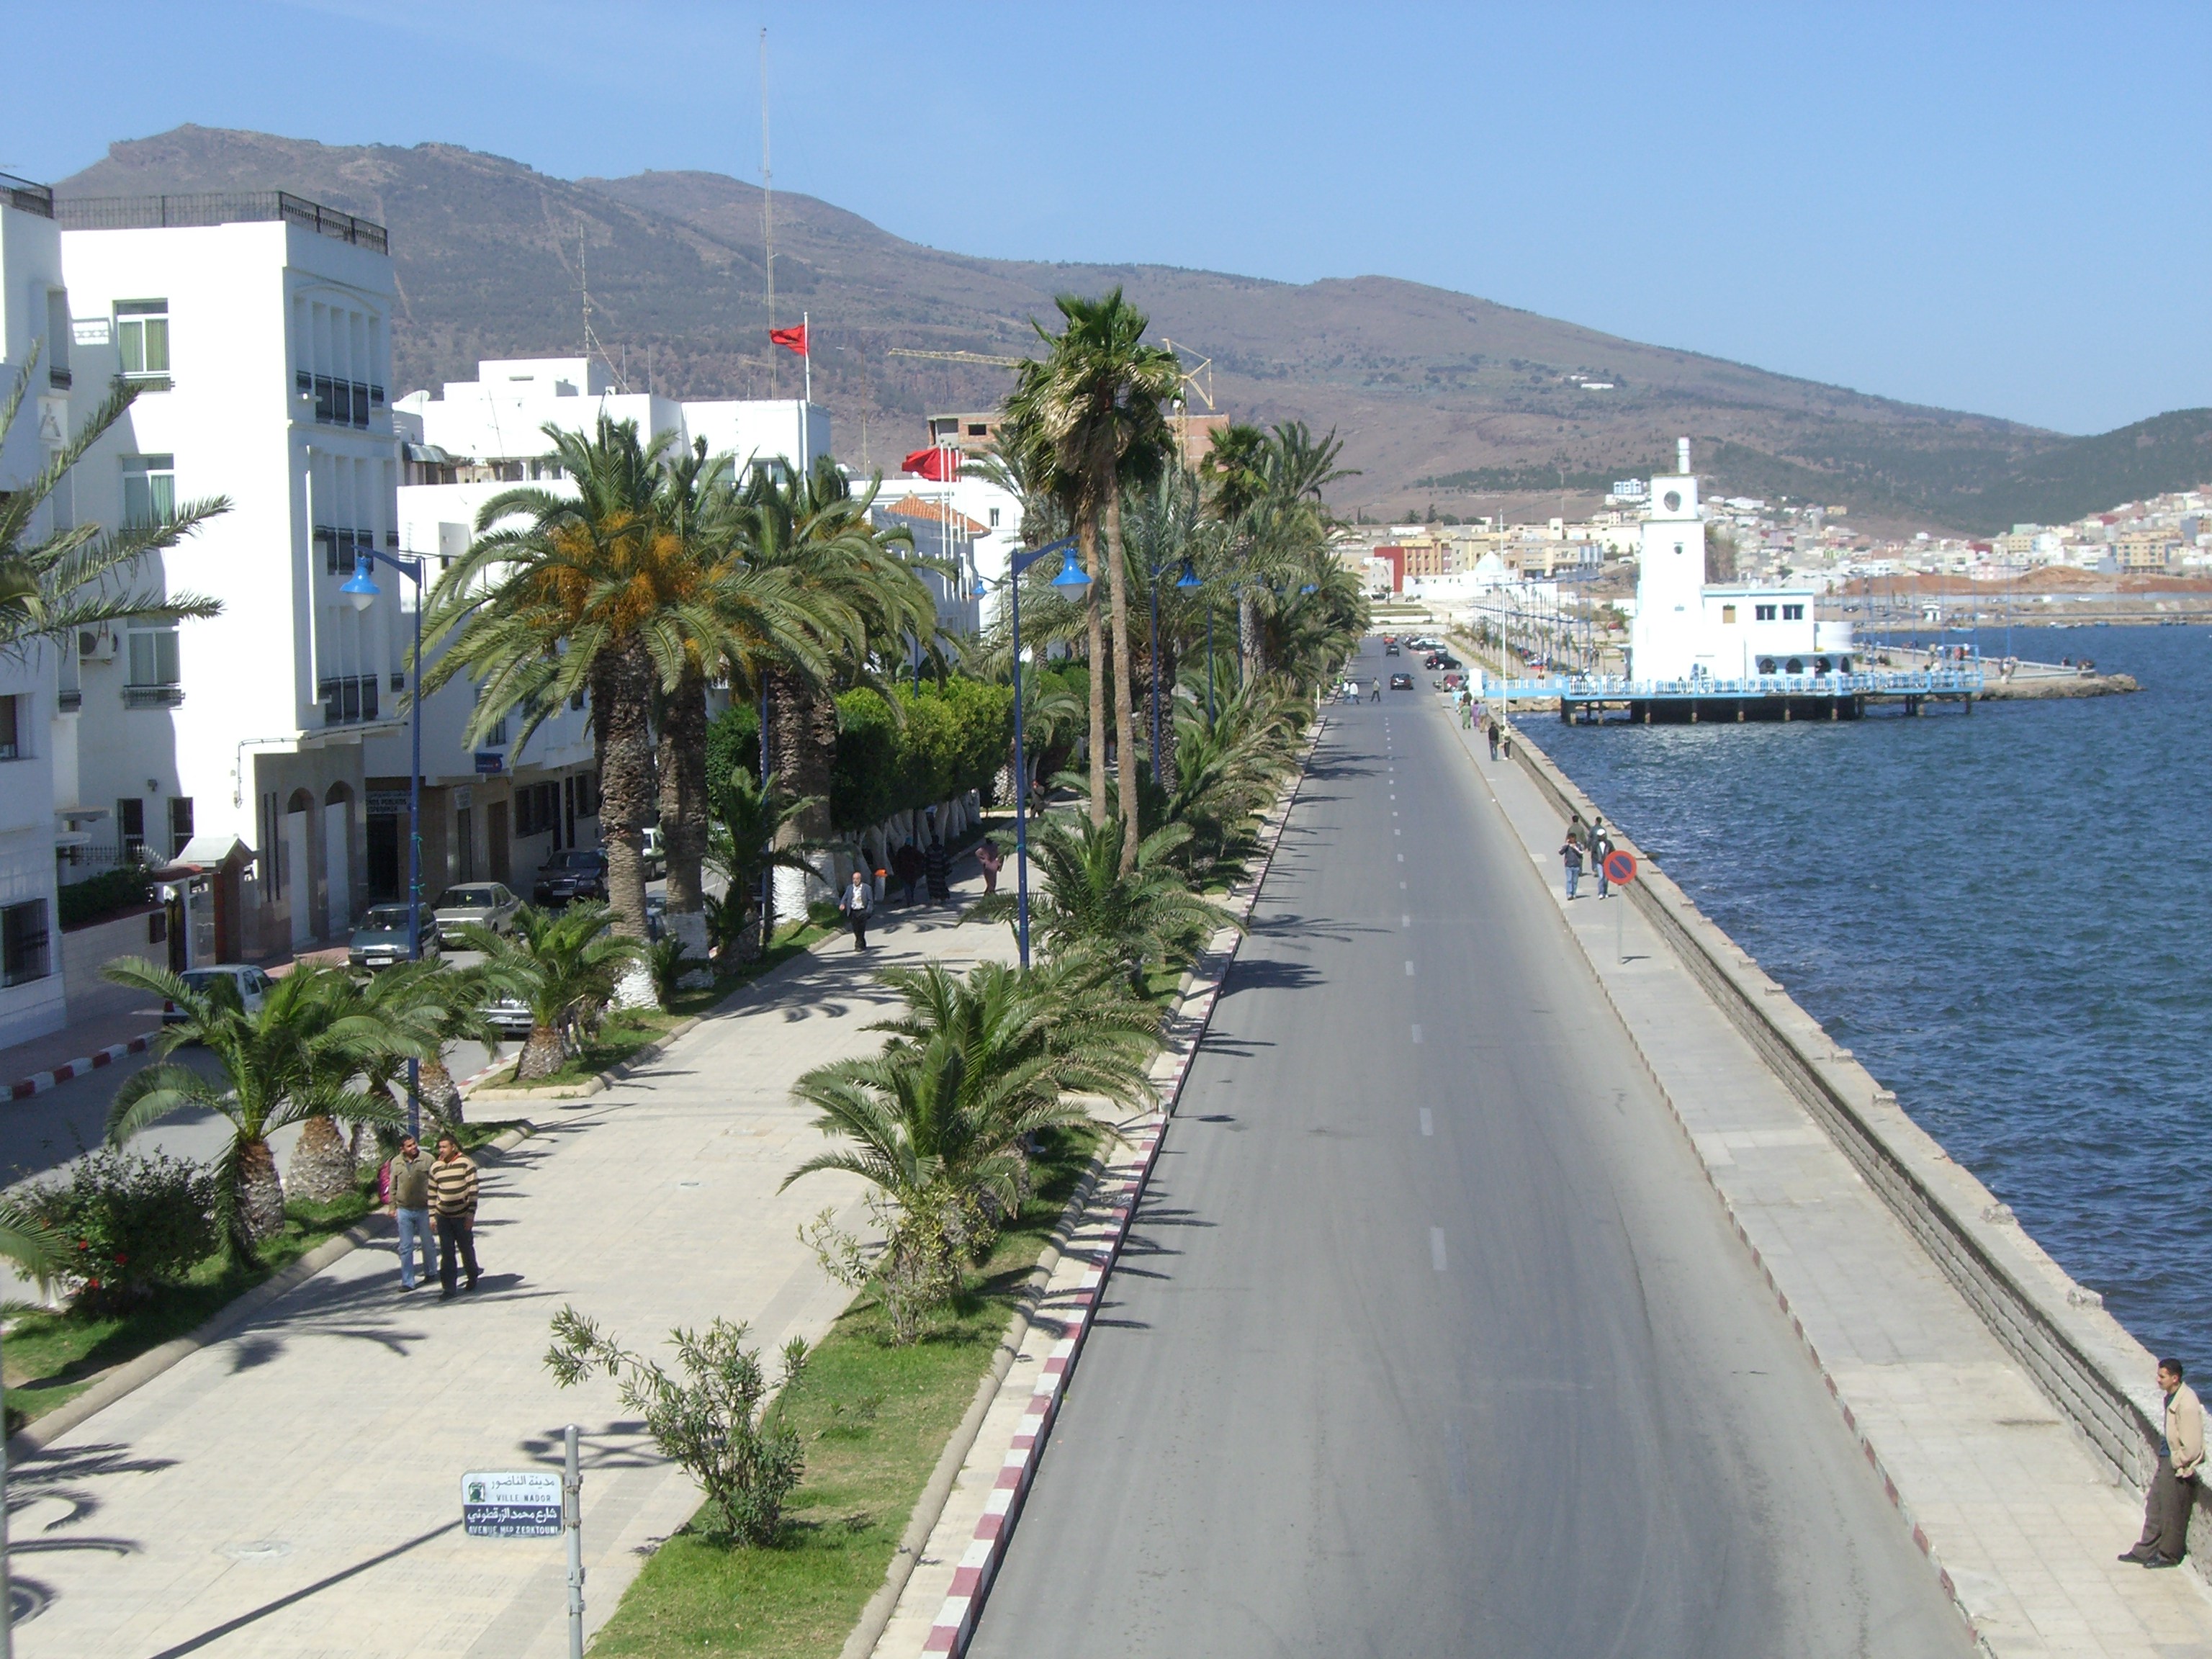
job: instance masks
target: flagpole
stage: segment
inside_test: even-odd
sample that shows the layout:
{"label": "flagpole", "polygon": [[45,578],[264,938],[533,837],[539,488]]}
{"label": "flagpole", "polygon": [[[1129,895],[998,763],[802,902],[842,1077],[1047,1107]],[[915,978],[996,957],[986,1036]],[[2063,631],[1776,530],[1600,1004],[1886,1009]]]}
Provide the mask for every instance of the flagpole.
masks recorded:
{"label": "flagpole", "polygon": [[802,311],[801,337],[804,380],[802,406],[800,413],[800,446],[802,459],[802,473],[811,476],[811,367],[810,313]]}

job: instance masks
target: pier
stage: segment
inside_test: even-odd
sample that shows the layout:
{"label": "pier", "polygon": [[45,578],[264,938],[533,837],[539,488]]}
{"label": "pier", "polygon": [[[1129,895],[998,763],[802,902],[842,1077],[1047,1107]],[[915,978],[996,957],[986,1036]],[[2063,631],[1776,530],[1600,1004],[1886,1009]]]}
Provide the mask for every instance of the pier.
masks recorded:
{"label": "pier", "polygon": [[1764,675],[1744,679],[1693,678],[1654,682],[1601,674],[1514,678],[1483,673],[1478,690],[1482,697],[1519,704],[1555,702],[1563,723],[1595,723],[1620,718],[1636,724],[1856,720],[1879,709],[1916,717],[1946,703],[1970,714],[1974,700],[1985,695],[1985,677],[1978,661],[1958,666],[1919,671]]}

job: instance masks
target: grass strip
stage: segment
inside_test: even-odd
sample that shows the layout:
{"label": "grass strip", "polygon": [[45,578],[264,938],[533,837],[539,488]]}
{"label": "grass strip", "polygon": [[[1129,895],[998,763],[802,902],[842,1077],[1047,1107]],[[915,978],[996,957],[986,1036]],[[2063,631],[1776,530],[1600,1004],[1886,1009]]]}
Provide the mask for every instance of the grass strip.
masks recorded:
{"label": "grass strip", "polygon": [[687,1527],[655,1553],[592,1647],[601,1659],[674,1659],[674,1656],[774,1656],[777,1659],[834,1659],[878,1587],[930,1474],[974,1396],[1030,1273],[1086,1167],[1098,1136],[1089,1132],[1053,1136],[1040,1163],[1038,1188],[958,1300],[918,1344],[890,1346],[874,1302],[860,1298],[833,1325],[782,1407],[806,1442],[807,1472],[787,1510],[783,1536],[774,1547],[748,1550],[710,1545]]}
{"label": "grass strip", "polygon": [[[156,1286],[137,1307],[94,1316],[70,1310],[32,1311],[14,1317],[5,1329],[4,1361],[6,1419],[9,1433],[82,1393],[106,1371],[195,1329],[236,1299],[373,1212],[379,1156],[366,1155],[358,1189],[327,1203],[288,1202],[284,1231],[263,1244],[254,1261],[233,1265],[218,1252],[203,1260],[179,1282]],[[513,1120],[459,1125],[465,1149],[471,1150],[522,1122]]]}

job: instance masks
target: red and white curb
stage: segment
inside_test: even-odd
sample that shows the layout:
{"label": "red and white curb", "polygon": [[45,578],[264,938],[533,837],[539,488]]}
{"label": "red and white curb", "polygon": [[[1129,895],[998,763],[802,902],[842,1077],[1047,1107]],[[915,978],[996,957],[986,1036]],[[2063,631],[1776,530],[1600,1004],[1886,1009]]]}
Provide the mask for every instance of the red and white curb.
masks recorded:
{"label": "red and white curb", "polygon": [[9,1097],[11,1101],[26,1099],[49,1091],[59,1084],[105,1067],[131,1054],[145,1052],[159,1030],[139,1035],[125,1042],[108,1046],[87,1057],[79,1058],[9,1084]]}
{"label": "red and white curb", "polygon": [[[1158,1157],[1166,1127],[1207,1031],[1237,950],[1235,934],[1218,955],[1210,981],[1184,1005],[1181,1044],[1170,1077],[1160,1084],[1160,1108],[1125,1129],[1128,1144],[1106,1167],[1084,1226],[1081,1244],[1072,1243],[1064,1255],[1088,1261],[1076,1285],[1050,1297],[1067,1310],[1057,1322],[1060,1334],[1040,1366],[1039,1378],[921,1650],[927,1655],[963,1655],[971,1638],[986,1596],[1004,1556],[1065,1395],[1066,1385],[1094,1323],[1104,1283],[1116,1263]],[[1310,744],[1264,836],[1262,857],[1236,908],[1241,919],[1249,919],[1304,779],[1314,744]],[[1048,1328],[1056,1322],[1041,1311],[1034,1323]],[[1322,722],[1316,720],[1313,738],[1317,744]]]}

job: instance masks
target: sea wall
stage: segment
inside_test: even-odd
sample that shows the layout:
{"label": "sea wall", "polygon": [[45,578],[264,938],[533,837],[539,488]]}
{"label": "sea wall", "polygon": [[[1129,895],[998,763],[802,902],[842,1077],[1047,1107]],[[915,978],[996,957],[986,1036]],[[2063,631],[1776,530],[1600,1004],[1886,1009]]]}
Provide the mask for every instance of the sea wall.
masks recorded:
{"label": "sea wall", "polygon": [[[1626,891],[1694,979],[1886,1202],[2118,1480],[2144,1489],[2155,1466],[2160,1437],[2153,1355],[2104,1309],[2100,1295],[2075,1283],[2020,1226],[2012,1212],[1903,1111],[1893,1091],[1884,1088],[1727,934],[1709,919],[1616,824],[1615,842],[1638,859],[1638,876]],[[1513,756],[1563,817],[1592,818],[1596,807],[1541,750],[1516,730]],[[2191,1560],[2201,1563],[2212,1537],[2212,1505],[2201,1495],[2191,1528]]]}

